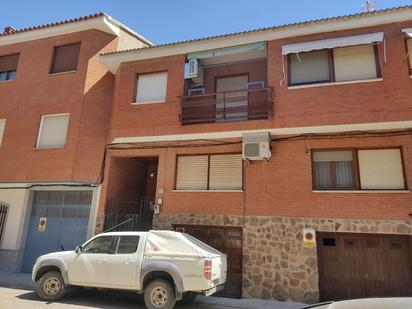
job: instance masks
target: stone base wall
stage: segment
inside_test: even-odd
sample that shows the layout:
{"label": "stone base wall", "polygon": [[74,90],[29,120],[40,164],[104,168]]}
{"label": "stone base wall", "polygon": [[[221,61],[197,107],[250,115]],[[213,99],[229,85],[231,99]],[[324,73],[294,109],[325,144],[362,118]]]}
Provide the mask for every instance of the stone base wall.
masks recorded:
{"label": "stone base wall", "polygon": [[251,298],[276,299],[282,301],[289,300],[311,303],[319,301],[317,253],[317,248],[303,247],[303,228],[312,228],[320,232],[340,232],[363,233],[396,234],[412,234],[412,221],[384,220],[330,219],[297,217],[285,217],[241,216],[178,214],[161,214],[154,217],[153,228],[158,229],[172,229],[174,224],[200,225],[233,226],[243,227],[243,266],[242,297]]}

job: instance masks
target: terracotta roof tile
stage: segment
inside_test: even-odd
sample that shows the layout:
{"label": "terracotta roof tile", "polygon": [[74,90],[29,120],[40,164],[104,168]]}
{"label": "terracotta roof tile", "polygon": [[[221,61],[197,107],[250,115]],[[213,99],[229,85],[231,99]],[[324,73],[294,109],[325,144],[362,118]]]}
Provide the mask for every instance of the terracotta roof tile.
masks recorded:
{"label": "terracotta roof tile", "polygon": [[61,21],[45,24],[26,28],[18,29],[14,30],[10,32],[4,32],[0,33],[0,37],[4,36],[8,36],[24,32],[26,32],[48,28],[62,25],[72,23],[83,21],[91,19],[100,17],[106,15],[102,12],[86,16]]}
{"label": "terracotta roof tile", "polygon": [[346,15],[325,18],[306,21],[287,24],[254,29],[245,31],[231,33],[212,36],[180,41],[168,43],[149,46],[145,47],[111,52],[101,54],[106,55],[123,53],[140,50],[150,49],[190,43],[207,40],[217,39],[222,38],[239,35],[260,32],[270,30],[276,30],[284,28],[299,26],[330,21],[335,21],[367,16],[376,15],[389,12],[399,11],[405,9],[412,9],[412,5],[405,6],[401,6],[392,8],[378,10],[371,12],[365,12]]}

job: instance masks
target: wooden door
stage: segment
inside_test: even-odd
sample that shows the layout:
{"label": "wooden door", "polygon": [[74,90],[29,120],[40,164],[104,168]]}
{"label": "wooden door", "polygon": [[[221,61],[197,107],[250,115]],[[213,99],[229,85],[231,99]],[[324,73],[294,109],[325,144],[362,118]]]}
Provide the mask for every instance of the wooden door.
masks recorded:
{"label": "wooden door", "polygon": [[191,226],[179,225],[174,228],[178,231],[187,233],[227,255],[227,278],[224,290],[214,295],[219,296],[237,298],[241,298],[242,280],[242,229],[237,227],[203,226]]}
{"label": "wooden door", "polygon": [[359,234],[339,233],[318,233],[317,245],[318,249],[319,283],[320,297],[322,301],[350,298],[377,297],[404,296],[412,296],[411,236],[400,235]]}

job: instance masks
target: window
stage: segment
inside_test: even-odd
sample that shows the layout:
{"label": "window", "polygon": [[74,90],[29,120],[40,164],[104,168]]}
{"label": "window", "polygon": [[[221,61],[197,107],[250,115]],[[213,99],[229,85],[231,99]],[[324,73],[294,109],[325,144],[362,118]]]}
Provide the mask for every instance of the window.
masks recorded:
{"label": "window", "polygon": [[1,146],[4,133],[4,132],[6,121],[5,119],[1,119],[0,122],[0,146]]}
{"label": "window", "polygon": [[[367,150],[352,150],[330,151],[314,151],[312,155],[313,165],[313,188],[319,190],[326,190],[330,189],[335,190],[353,189],[362,190],[402,190],[406,188],[404,178],[401,153],[401,149],[371,149]],[[356,157],[358,160],[358,164],[354,164]]]}
{"label": "window", "polygon": [[0,81],[14,80],[16,79],[17,63],[18,65],[19,54],[16,54],[12,55],[0,56]]}
{"label": "window", "polygon": [[405,189],[401,153],[400,149],[380,149],[378,150],[359,150],[358,153],[359,161],[360,183],[362,189]]}
{"label": "window", "polygon": [[144,74],[138,75],[137,82],[136,103],[158,103],[165,102],[166,98],[167,82],[168,76],[167,72],[160,72],[162,73]]}
{"label": "window", "polygon": [[407,49],[407,53],[409,61],[409,71],[411,75],[412,73],[412,63],[411,59],[412,55],[412,39],[407,39],[406,41]]}
{"label": "window", "polygon": [[376,48],[376,45],[362,45],[304,52],[296,54],[289,54],[289,86],[329,82],[339,82],[370,79],[380,77]]}
{"label": "window", "polygon": [[113,243],[114,237],[110,236],[101,236],[94,239],[89,242],[84,246],[83,251],[84,253],[99,254],[110,253]]}
{"label": "window", "polygon": [[77,70],[77,66],[80,50],[80,43],[76,43],[78,44],[74,44],[68,45],[55,47],[54,50],[53,60],[52,67],[50,72],[51,74],[64,72],[75,71]]}
{"label": "window", "polygon": [[240,154],[222,154],[220,155],[204,155],[182,156],[178,156],[177,163],[176,190],[242,190],[242,159]]}
{"label": "window", "polygon": [[314,185],[316,189],[351,189],[355,188],[353,155],[352,151],[324,151],[322,152],[314,152],[313,155],[314,176],[315,183]]}
{"label": "window", "polygon": [[121,236],[118,243],[116,253],[119,254],[130,254],[136,252],[137,250],[138,245],[139,241],[139,236]]}
{"label": "window", "polygon": [[69,114],[59,114],[57,115],[46,115],[42,116],[39,132],[37,144],[37,148],[63,148],[65,145],[67,133],[69,118]]}
{"label": "window", "polygon": [[330,63],[329,59],[331,55],[330,50],[321,50],[319,51],[308,52],[296,54],[291,54],[289,58],[290,68],[290,84],[294,85],[297,84],[304,84],[316,82],[331,82],[331,74]]}

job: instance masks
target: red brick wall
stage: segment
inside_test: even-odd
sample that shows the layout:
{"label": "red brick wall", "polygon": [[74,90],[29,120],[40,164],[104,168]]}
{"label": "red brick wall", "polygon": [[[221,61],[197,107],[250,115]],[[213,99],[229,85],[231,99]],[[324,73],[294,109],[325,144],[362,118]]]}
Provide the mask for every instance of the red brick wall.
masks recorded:
{"label": "red brick wall", "polygon": [[[313,192],[312,187],[311,149],[356,147],[360,148],[377,147],[397,147],[402,146],[403,150],[408,189],[412,184],[412,142],[410,136],[400,136],[398,137],[384,137],[328,139],[308,139],[304,141],[284,142],[274,142],[271,161],[267,162],[255,162],[244,165],[244,192],[181,192],[175,191],[176,154],[189,154],[232,152],[241,152],[241,145],[182,148],[113,151],[113,154],[128,156],[159,156],[159,169],[157,185],[158,198],[163,197],[162,213],[192,213],[245,215],[297,216],[344,218],[409,219],[408,213],[412,213],[411,194],[407,191],[394,193],[359,192]],[[104,200],[107,182],[102,186],[102,200]],[[164,194],[159,194],[159,189],[164,189]]]}
{"label": "red brick wall", "polygon": [[[179,122],[180,106],[178,96],[183,95],[183,84],[184,55],[130,62],[122,65],[116,77],[117,81],[114,96],[111,138],[118,137],[194,133],[269,128],[267,127],[288,127],[388,121],[409,120],[412,116],[412,79],[409,78],[404,39],[399,31],[403,28],[412,27],[412,22],[402,22],[354,30],[343,31],[272,41],[268,43],[268,85],[274,88],[274,116],[268,120],[181,126]],[[378,44],[379,60],[383,81],[297,89],[287,89],[287,79],[280,85],[283,75],[282,71],[281,44],[367,33],[384,31],[387,49],[387,62],[384,61],[384,44]],[[167,102],[162,104],[131,105],[135,93],[135,74],[168,70],[168,79]]]}
{"label": "red brick wall", "polygon": [[[0,82],[0,119],[7,119],[3,140],[0,150],[0,181],[62,180],[97,181],[109,123],[111,100],[112,78],[98,61],[98,53],[115,49],[118,40],[114,36],[95,30],[90,30],[77,33],[0,47],[0,55],[20,52],[16,81]],[[65,149],[53,149],[43,150],[35,149],[41,114],[70,113],[70,119]],[[81,42],[81,46],[77,72],[48,75],[52,60],[53,46]]]}

